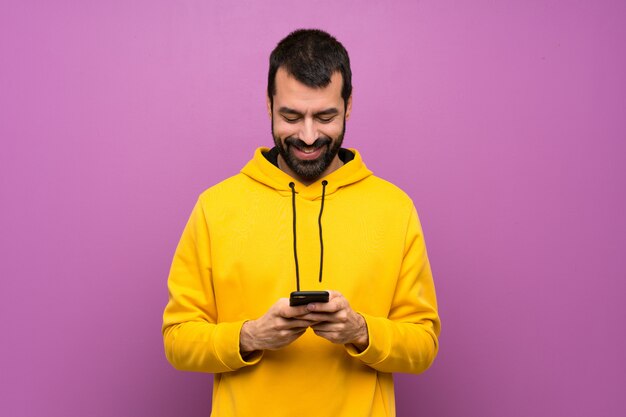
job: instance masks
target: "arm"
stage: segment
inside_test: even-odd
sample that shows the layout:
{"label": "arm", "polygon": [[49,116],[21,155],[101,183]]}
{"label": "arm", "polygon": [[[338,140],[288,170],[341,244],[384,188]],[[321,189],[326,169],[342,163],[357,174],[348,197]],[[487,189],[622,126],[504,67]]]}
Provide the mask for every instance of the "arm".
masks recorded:
{"label": "arm", "polygon": [[437,311],[437,304],[431,269],[427,256],[423,233],[417,214],[413,207],[407,226],[404,255],[388,318],[370,316],[362,313],[367,325],[369,344],[365,350],[359,352],[353,345],[345,345],[350,355],[361,360],[372,368],[382,372],[420,373],[426,370],[435,359],[438,349],[438,337],[440,333],[440,321]]}
{"label": "arm", "polygon": [[240,353],[239,338],[243,322],[217,323],[217,311],[211,274],[212,270],[210,251],[210,238],[202,203],[198,199],[183,233],[175,253],[168,280],[169,300],[164,312],[162,329],[167,360],[177,369],[212,373],[232,371],[259,362],[261,355],[261,351],[246,356],[245,361]]}
{"label": "arm", "polygon": [[261,317],[256,320],[217,323],[218,315],[212,277],[210,237],[200,199],[193,210],[176,250],[168,281],[169,301],[164,311],[162,328],[164,339],[166,357],[176,369],[183,370],[215,373],[233,371],[259,362],[265,349],[279,349],[291,343],[303,334],[312,322],[295,318],[306,312],[306,306],[290,307],[287,299],[280,299]]}
{"label": "arm", "polygon": [[404,256],[388,317],[376,317],[354,311],[342,294],[331,290],[331,300],[327,304],[317,303],[308,305],[309,313],[301,317],[320,323],[312,326],[316,334],[334,343],[344,344],[350,356],[357,358],[376,370],[383,372],[395,372],[418,373],[423,372],[432,364],[438,349],[438,338],[440,327],[432,276],[417,215],[413,208],[407,227]]}

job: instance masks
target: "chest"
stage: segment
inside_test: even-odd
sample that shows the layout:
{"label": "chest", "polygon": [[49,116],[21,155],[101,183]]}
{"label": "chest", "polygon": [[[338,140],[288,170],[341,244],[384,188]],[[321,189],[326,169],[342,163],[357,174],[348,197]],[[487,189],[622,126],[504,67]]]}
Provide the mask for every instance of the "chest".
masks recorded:
{"label": "chest", "polygon": [[[302,290],[338,290],[344,295],[356,310],[386,315],[402,261],[405,230],[385,205],[364,205],[352,200],[329,198],[325,202],[321,223],[319,217],[321,201],[296,200],[295,240],[292,200],[278,195],[257,202],[253,197],[245,206],[228,208],[213,214],[208,225],[211,242],[212,283],[222,318],[237,319],[263,314],[278,298],[288,297],[290,292],[296,290],[296,256]],[[322,271],[322,282],[318,281]]]}

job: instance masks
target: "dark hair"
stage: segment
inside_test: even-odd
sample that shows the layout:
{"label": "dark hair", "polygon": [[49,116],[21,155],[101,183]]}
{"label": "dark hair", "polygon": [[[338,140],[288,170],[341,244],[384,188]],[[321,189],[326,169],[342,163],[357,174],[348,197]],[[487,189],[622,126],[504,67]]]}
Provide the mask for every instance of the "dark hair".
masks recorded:
{"label": "dark hair", "polygon": [[341,43],[328,33],[317,29],[299,29],[291,33],[279,42],[270,55],[270,60],[267,91],[268,96],[273,105],[273,96],[276,92],[275,77],[279,68],[283,68],[300,82],[310,87],[325,87],[330,83],[332,74],[338,71],[342,74],[343,81],[341,94],[345,105],[352,92],[351,73],[348,53]]}

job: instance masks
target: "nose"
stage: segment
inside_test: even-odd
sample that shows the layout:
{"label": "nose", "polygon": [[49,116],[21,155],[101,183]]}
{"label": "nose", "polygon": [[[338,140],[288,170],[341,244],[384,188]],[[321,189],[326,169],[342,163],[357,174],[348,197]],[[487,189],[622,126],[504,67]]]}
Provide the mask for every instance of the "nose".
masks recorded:
{"label": "nose", "polygon": [[300,133],[300,139],[308,145],[312,145],[318,138],[318,133],[315,127],[315,124],[312,118],[308,117],[304,119]]}

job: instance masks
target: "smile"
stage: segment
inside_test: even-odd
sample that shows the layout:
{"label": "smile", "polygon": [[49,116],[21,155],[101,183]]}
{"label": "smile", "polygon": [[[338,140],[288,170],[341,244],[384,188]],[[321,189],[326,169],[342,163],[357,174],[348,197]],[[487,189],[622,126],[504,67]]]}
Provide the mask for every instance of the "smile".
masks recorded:
{"label": "smile", "polygon": [[294,155],[299,159],[304,160],[313,160],[318,158],[322,154],[324,146],[316,148],[302,149],[296,147],[292,147]]}

